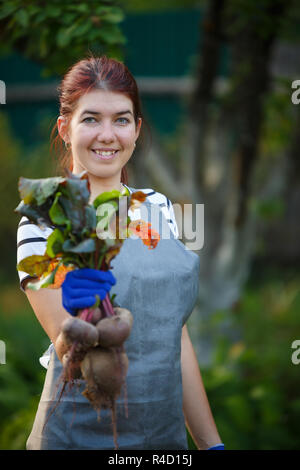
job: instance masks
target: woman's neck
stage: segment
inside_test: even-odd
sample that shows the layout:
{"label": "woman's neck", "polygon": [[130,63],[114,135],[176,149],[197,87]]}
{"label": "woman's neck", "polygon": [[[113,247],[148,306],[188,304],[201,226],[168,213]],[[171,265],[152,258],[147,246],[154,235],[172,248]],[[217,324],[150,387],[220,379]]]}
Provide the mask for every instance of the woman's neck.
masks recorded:
{"label": "woman's neck", "polygon": [[103,179],[96,178],[89,175],[90,187],[91,196],[90,197],[90,203],[92,203],[97,196],[103,192],[109,192],[113,190],[117,190],[121,192],[123,191],[124,187],[121,182],[119,177],[113,180]]}
{"label": "woman's neck", "polygon": [[[121,170],[120,172],[107,178],[102,178],[96,175],[89,173],[88,174],[89,181],[90,185],[90,193],[91,193],[89,202],[92,203],[97,196],[103,192],[109,192],[113,190],[117,190],[121,192],[123,191],[124,187],[121,182]],[[73,173],[78,174],[82,173],[83,168],[78,168],[74,164]]]}

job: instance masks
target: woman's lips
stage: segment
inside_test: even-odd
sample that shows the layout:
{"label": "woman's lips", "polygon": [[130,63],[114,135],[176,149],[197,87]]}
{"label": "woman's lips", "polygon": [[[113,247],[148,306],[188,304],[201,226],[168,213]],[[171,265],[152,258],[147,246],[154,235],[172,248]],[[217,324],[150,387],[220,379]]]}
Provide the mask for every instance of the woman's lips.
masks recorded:
{"label": "woman's lips", "polygon": [[118,155],[119,151],[119,150],[116,151],[110,155],[106,156],[100,154],[96,152],[92,149],[93,154],[95,155],[97,159],[102,160],[110,160],[114,158],[114,157]]}

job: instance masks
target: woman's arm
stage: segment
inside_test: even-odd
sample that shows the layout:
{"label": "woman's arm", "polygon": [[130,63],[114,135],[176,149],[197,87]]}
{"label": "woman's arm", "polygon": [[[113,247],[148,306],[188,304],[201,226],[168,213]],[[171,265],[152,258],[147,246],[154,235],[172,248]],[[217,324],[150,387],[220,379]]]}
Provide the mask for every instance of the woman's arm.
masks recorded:
{"label": "woman's arm", "polygon": [[[25,287],[25,293],[34,312],[38,320],[54,346],[58,357],[61,361],[65,352],[67,352],[68,348],[63,342],[60,334],[63,321],[68,318],[70,318],[70,314],[66,311],[62,305],[62,298],[61,288],[57,289],[53,289],[43,288],[36,291],[30,289]],[[36,282],[39,280],[34,280],[30,279],[31,282]]]}
{"label": "woman's arm", "polygon": [[188,333],[187,326],[182,327],[181,352],[181,363],[182,375],[183,397],[183,411],[185,418],[186,425],[190,434],[199,450],[203,450],[222,442],[217,430],[212,414],[204,387],[196,355]]}

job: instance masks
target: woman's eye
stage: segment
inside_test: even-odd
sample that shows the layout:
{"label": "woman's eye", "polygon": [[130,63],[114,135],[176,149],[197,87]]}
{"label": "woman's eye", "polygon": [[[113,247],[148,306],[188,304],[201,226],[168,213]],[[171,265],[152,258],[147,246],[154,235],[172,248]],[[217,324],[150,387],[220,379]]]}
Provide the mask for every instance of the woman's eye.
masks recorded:
{"label": "woman's eye", "polygon": [[83,118],[83,122],[92,122],[89,120],[94,120],[95,122],[95,118],[93,117],[88,117],[84,119]]}
{"label": "woman's eye", "polygon": [[119,120],[123,120],[123,121],[125,124],[130,122],[129,121],[127,118],[123,117],[117,119],[119,122]]}

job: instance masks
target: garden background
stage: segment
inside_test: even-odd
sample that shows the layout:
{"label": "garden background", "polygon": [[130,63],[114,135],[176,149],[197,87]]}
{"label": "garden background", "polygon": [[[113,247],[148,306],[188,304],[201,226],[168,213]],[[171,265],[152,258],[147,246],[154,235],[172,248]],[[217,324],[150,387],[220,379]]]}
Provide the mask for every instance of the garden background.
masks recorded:
{"label": "garden background", "polygon": [[[137,79],[147,122],[152,130],[139,143],[129,166],[129,184],[143,188],[151,187],[166,194],[175,203],[205,204],[204,246],[196,252],[200,258],[199,298],[188,325],[212,411],[221,437],[227,449],[300,449],[300,436],[297,427],[300,417],[299,376],[300,360],[292,347],[293,342],[300,339],[299,296],[300,234],[299,208],[300,196],[300,108],[293,82],[300,79],[300,8],[295,0],[263,0],[255,3],[250,0],[158,1],[104,1],[78,1],[0,0],[0,79],[6,84],[6,99],[0,109],[0,157],[2,181],[0,187],[1,226],[0,309],[0,338],[6,345],[5,363],[0,365],[0,449],[23,449],[33,422],[46,371],[37,361],[49,343],[18,283],[16,268],[16,233],[19,217],[13,212],[19,201],[17,183],[20,176],[35,178],[53,176],[57,170],[50,149],[50,133],[58,114],[56,87],[61,76],[71,64],[91,51],[123,60]],[[190,448],[195,447],[188,435]],[[189,241],[183,233],[183,243]]]}

